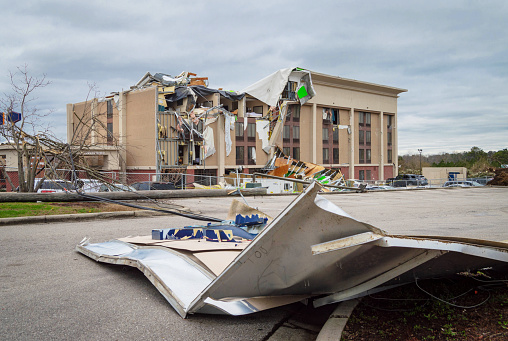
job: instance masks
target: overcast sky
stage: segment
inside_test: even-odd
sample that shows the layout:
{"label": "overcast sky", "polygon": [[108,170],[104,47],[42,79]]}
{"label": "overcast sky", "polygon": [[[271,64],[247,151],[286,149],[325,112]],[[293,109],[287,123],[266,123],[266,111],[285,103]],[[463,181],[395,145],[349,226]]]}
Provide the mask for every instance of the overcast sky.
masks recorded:
{"label": "overcast sky", "polygon": [[398,104],[399,153],[416,153],[420,147],[424,154],[470,150],[475,145],[486,151],[508,148],[508,1],[431,1],[355,1],[351,0],[313,1],[163,1],[155,0],[133,1],[68,1],[56,0],[15,2],[0,0],[2,27],[0,31],[0,93],[9,92],[9,71],[16,71],[17,66],[27,64],[32,75],[37,76],[44,74],[53,83],[37,93],[37,108],[42,111],[55,110],[48,118],[55,134],[66,139],[66,104],[83,101],[88,94],[88,83],[95,83],[102,94],[129,88],[147,72],[161,72],[175,76],[182,71],[190,71],[209,78],[211,87],[239,90],[281,68],[296,66],[327,74],[406,89],[400,96]]}

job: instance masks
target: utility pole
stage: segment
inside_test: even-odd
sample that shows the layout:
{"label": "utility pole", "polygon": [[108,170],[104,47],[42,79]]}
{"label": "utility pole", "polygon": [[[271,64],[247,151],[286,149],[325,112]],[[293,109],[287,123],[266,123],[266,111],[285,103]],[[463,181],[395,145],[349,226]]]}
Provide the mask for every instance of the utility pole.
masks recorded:
{"label": "utility pole", "polygon": [[422,149],[418,149],[418,151],[420,155],[420,174],[423,175],[422,172],[422,151],[423,151]]}

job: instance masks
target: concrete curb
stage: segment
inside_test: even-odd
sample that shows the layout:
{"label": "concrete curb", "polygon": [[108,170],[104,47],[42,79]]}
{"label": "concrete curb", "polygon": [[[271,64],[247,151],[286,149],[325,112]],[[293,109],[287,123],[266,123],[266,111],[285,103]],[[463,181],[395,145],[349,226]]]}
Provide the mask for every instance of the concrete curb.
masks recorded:
{"label": "concrete curb", "polygon": [[0,219],[0,226],[4,226],[24,224],[43,223],[49,223],[75,220],[76,221],[104,219],[132,218],[137,217],[146,217],[167,215],[166,213],[140,210],[138,211],[122,211],[110,212],[88,213],[58,215],[29,216],[25,217],[4,218]]}
{"label": "concrete curb", "polygon": [[341,336],[347,322],[353,311],[357,305],[361,301],[358,299],[352,299],[347,301],[341,302],[330,316],[317,337],[315,341],[337,341],[341,339]]}

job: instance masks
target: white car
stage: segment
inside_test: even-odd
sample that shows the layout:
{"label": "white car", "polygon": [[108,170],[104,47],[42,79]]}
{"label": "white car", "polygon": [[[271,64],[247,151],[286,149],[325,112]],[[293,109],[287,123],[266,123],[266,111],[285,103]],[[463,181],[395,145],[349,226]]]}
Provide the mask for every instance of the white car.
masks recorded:
{"label": "white car", "polygon": [[[60,192],[73,191],[75,188],[73,184],[71,182],[62,180],[53,180],[45,179],[41,186],[38,190],[37,192],[40,193],[55,193]],[[41,179],[36,179],[35,183],[36,187],[37,185],[40,180]]]}
{"label": "white car", "polygon": [[443,187],[473,187],[482,186],[481,184],[475,181],[448,181],[444,183]]}

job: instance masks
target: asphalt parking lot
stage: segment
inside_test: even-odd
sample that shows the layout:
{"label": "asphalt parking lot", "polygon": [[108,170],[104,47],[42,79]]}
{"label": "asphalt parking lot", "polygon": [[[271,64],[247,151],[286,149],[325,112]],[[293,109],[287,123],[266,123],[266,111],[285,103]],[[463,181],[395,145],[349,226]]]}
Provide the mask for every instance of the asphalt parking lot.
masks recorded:
{"label": "asphalt parking lot", "polygon": [[[152,228],[175,227],[198,223],[182,217],[170,216],[157,217],[86,221],[64,221],[59,223],[0,226],[0,295],[1,299],[0,318],[0,336],[10,340],[68,340],[105,340],[134,339],[157,340],[266,340],[277,326],[298,309],[295,305],[279,308],[241,317],[202,315],[195,315],[185,320],[178,315],[138,269],[98,263],[74,251],[75,245],[86,235],[93,243],[130,235],[148,235]],[[485,239],[496,241],[508,240],[508,188],[456,188],[452,189],[403,191],[349,194],[330,194],[325,197],[354,217],[394,234],[438,235]],[[173,202],[210,216],[226,217],[232,197],[210,199],[200,198],[173,200]],[[275,217],[295,196],[260,196],[246,198],[247,203]]]}

